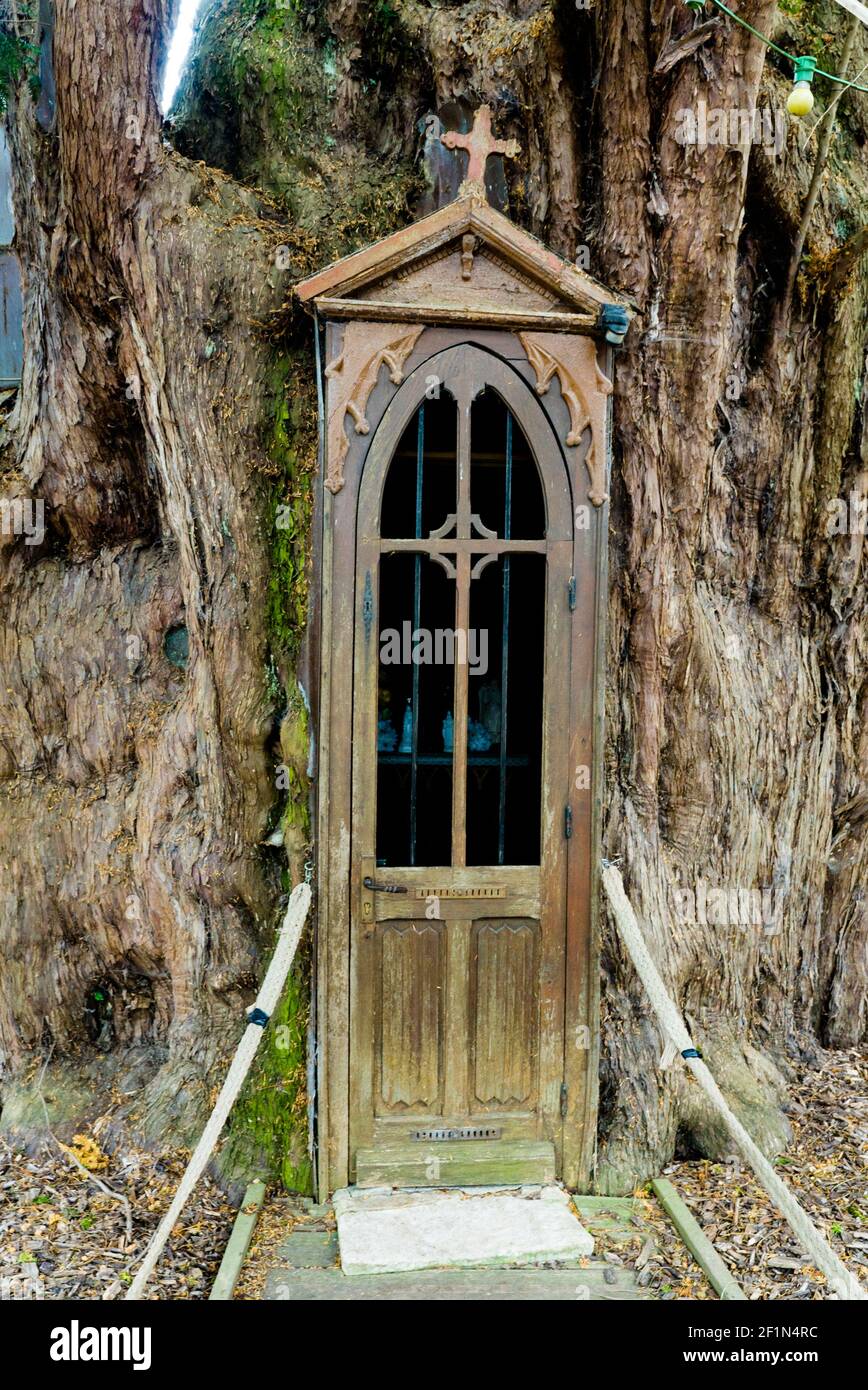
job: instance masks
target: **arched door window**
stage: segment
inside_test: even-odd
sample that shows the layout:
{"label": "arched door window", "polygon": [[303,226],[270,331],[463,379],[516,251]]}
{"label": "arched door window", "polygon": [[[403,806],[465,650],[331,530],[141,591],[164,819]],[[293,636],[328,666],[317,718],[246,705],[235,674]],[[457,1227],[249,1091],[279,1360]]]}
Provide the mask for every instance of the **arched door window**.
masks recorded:
{"label": "arched door window", "polygon": [[[458,469],[456,402],[446,393],[420,404],[399,442],[386,479],[381,516],[381,536],[402,546],[382,555],[380,569],[380,664],[378,690],[377,860],[381,865],[538,864],[545,585],[545,502],[539,474],[524,434],[506,403],[489,387],[470,408],[470,472]],[[456,746],[465,768],[455,770]]]}
{"label": "arched door window", "polygon": [[526,394],[527,385],[499,364],[498,382],[477,381],[465,407],[454,389],[430,389],[411,414],[385,467],[379,512],[376,835],[376,863],[385,866],[539,865],[545,673],[547,557],[552,542],[569,534],[565,479],[557,450],[542,435],[535,443],[547,443],[554,476],[547,489],[557,501],[557,524],[551,527],[550,500],[537,458],[505,387]]}

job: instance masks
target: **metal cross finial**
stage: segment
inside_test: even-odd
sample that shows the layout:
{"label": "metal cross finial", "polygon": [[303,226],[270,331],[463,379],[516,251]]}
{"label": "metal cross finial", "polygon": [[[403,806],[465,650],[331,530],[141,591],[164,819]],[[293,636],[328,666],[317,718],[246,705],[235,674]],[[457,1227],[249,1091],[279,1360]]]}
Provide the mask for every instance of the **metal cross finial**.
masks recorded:
{"label": "metal cross finial", "polygon": [[441,141],[449,149],[461,148],[468,152],[469,162],[465,180],[465,184],[484,184],[486,161],[491,154],[502,154],[514,159],[520,152],[520,146],[515,139],[499,140],[492,135],[492,114],[490,106],[486,104],[479,107],[475,113],[472,130],[467,135],[452,131],[441,134]]}

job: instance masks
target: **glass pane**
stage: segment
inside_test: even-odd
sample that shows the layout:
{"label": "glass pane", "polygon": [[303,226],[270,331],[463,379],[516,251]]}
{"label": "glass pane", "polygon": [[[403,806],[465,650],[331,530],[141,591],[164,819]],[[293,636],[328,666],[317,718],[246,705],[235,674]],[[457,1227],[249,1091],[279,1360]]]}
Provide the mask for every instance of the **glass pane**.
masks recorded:
{"label": "glass pane", "polygon": [[544,495],[537,467],[521,427],[495,392],[489,388],[473,403],[471,418],[471,511],[477,514],[484,527],[502,538],[523,539],[540,539],[545,537],[545,514]]}
{"label": "glass pane", "polygon": [[[453,398],[443,391],[439,398],[425,401],[408,424],[391,463],[384,488],[381,523],[381,536],[393,539],[427,538],[432,531],[441,527],[448,516],[456,511],[457,481],[457,409]],[[454,530],[451,526],[445,534],[452,534]]]}
{"label": "glass pane", "polygon": [[438,562],[426,555],[400,554],[382,556],[380,567],[380,604],[378,718],[377,863],[392,866],[445,866],[451,864],[452,785],[452,720],[454,685],[454,661],[448,636],[455,627],[455,582]]}
{"label": "glass pane", "polygon": [[470,587],[467,820],[467,865],[537,864],[540,856],[542,723],[545,611],[545,556],[539,555],[507,554],[490,561]]}

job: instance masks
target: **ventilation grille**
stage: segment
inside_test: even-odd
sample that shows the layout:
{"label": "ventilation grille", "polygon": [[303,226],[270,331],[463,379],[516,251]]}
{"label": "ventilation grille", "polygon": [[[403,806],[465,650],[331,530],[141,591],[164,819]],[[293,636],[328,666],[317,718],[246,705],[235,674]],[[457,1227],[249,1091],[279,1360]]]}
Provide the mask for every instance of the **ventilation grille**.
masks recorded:
{"label": "ventilation grille", "polygon": [[421,1141],[458,1141],[499,1140],[502,1136],[501,1128],[481,1127],[468,1127],[466,1128],[432,1128],[415,1130],[410,1132],[410,1140]]}

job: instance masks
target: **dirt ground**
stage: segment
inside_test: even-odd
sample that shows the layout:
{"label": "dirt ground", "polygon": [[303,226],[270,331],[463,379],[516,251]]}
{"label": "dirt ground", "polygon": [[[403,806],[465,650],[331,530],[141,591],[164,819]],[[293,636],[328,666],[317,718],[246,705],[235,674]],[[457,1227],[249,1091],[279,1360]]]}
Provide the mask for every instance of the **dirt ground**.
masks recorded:
{"label": "dirt ground", "polygon": [[[186,1154],[156,1155],[123,1149],[105,1154],[93,1134],[78,1135],[67,1153],[52,1139],[31,1157],[0,1141],[0,1299],[104,1299],[121,1298],[183,1173]],[[855,1052],[827,1052],[799,1068],[790,1111],[795,1141],[778,1163],[789,1185],[845,1263],[865,1283],[868,1278],[868,1060]],[[807,1300],[827,1297],[823,1277],[802,1255],[788,1227],[744,1163],[675,1162],[664,1171],[685,1200],[750,1299]],[[217,1185],[205,1180],[198,1187],[153,1275],[148,1296],[168,1300],[207,1298],[234,1219],[234,1209]],[[715,1296],[655,1200],[641,1189],[642,1227],[631,1249],[599,1239],[595,1255],[635,1269],[660,1298],[710,1299]],[[255,1300],[276,1247],[294,1226],[325,1229],[332,1225],[328,1211],[289,1194],[274,1192],[269,1197],[235,1297]]]}

